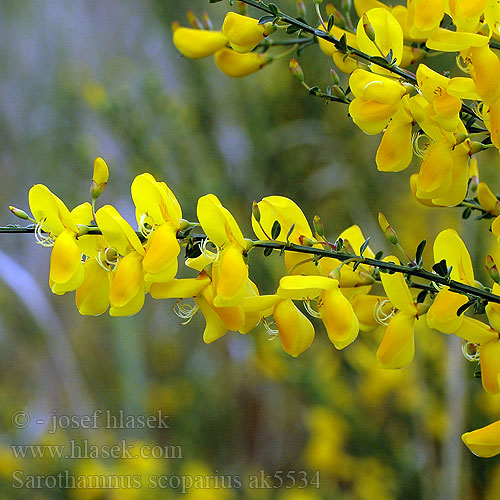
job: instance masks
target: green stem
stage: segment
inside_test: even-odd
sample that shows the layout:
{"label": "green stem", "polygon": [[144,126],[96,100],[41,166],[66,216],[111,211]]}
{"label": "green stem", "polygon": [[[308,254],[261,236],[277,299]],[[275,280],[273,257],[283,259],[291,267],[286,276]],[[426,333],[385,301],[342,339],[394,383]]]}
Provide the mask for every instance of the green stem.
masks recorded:
{"label": "green stem", "polygon": [[[371,258],[320,248],[316,248],[294,244],[288,242],[253,240],[253,244],[252,248],[270,248],[274,250],[285,251],[290,251],[307,254],[319,258],[334,258],[342,262],[349,260],[349,262],[360,262],[368,266],[372,266],[381,270],[400,273],[411,276],[417,277],[435,284],[446,286],[452,291],[481,299],[487,302],[500,303],[500,296],[494,294],[486,290],[468,285],[439,275],[419,267],[414,267],[406,266]],[[12,226],[0,227],[0,234],[4,233],[33,234],[35,230],[34,226],[25,227],[10,225]],[[89,226],[89,231],[85,234],[100,235],[103,234],[98,227]],[[189,234],[190,241],[199,241],[205,239],[206,235],[194,234]],[[185,240],[188,236],[181,231],[177,235],[178,240]],[[138,236],[143,238],[141,233],[137,232]]]}

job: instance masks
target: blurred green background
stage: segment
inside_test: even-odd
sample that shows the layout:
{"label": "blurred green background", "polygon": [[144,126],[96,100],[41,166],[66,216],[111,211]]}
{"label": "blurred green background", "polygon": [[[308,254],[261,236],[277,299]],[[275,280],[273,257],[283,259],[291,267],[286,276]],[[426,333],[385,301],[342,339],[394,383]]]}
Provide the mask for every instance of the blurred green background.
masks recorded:
{"label": "blurred green background", "polygon": [[[0,404],[2,420],[0,439],[0,499],[204,499],[301,500],[500,499],[500,467],[497,460],[477,459],[460,442],[460,433],[498,419],[500,400],[483,394],[473,366],[461,356],[460,342],[418,326],[416,359],[408,369],[392,372],[379,369],[374,356],[382,331],[364,335],[342,352],[335,351],[319,324],[314,345],[296,360],[285,355],[278,340],[271,341],[262,325],[246,337],[231,332],[210,346],[202,343],[203,319],[198,315],[185,327],[172,310],[173,302],[147,299],[144,309],[133,318],[80,317],[71,292],[58,298],[47,287],[50,252],[25,235],[0,235]],[[250,203],[275,193],[296,200],[310,220],[319,213],[332,240],[353,222],[359,224],[375,249],[390,252],[377,226],[376,213],[383,210],[410,252],[425,238],[429,241],[446,226],[459,229],[473,254],[480,257],[493,241],[486,222],[458,221],[460,213],[454,209],[430,210],[415,203],[409,191],[408,174],[377,173],[374,158],[379,138],[366,136],[351,123],[344,105],[328,104],[311,96],[289,75],[287,57],[244,79],[233,80],[218,71],[211,58],[192,62],[181,57],[171,44],[171,22],[187,25],[186,12],[190,8],[200,17],[205,10],[219,27],[228,8],[228,1],[210,5],[207,0],[81,0],[3,1],[0,19],[0,143],[2,224],[16,223],[7,205],[28,209],[27,193],[32,184],[44,183],[71,207],[88,200],[93,158],[103,156],[110,168],[110,182],[99,203],[112,203],[131,223],[135,220],[129,187],[135,175],[147,171],[168,184],[181,202],[186,219],[195,220],[197,197],[215,192],[250,237]],[[168,446],[176,455],[163,459],[15,458],[11,445],[69,444],[73,442],[103,445]],[[97,409],[117,415],[168,415],[168,429],[99,429],[69,428],[50,433],[51,416],[91,415]],[[55,477],[62,473],[83,477],[96,475],[140,478],[141,488],[61,488],[42,479],[42,488],[16,488],[30,476]],[[254,252],[250,275],[265,294],[274,291],[284,266],[277,256],[266,259]],[[299,59],[310,85],[328,86],[332,61],[315,46],[306,50]],[[150,488],[150,476],[189,477],[226,476],[225,488],[200,488]],[[21,410],[31,417],[28,426],[16,429],[11,416]],[[295,0],[280,0],[279,6],[295,14]],[[252,488],[251,477],[274,476],[267,489],[260,479]],[[307,2],[310,22],[314,22],[312,2]]]}

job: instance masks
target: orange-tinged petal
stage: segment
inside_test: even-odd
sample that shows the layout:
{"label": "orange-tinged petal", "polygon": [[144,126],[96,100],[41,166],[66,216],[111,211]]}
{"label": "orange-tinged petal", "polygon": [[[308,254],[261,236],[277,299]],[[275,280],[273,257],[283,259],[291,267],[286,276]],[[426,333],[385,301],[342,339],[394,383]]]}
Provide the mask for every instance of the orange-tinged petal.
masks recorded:
{"label": "orange-tinged petal", "polygon": [[398,313],[390,320],[381,343],[377,351],[377,358],[382,367],[393,369],[402,368],[410,364],[413,358],[415,349],[414,342],[414,333],[415,315],[403,313]]}
{"label": "orange-tinged petal", "polygon": [[110,316],[117,317],[127,316],[131,316],[139,312],[142,308],[144,304],[145,300],[145,295],[143,287],[140,287],[137,291],[135,295],[125,304],[123,306],[119,307],[115,305],[111,305],[109,312]]}
{"label": "orange-tinged petal", "polygon": [[80,250],[76,242],[75,233],[70,230],[64,230],[56,239],[51,255],[50,266],[50,280],[58,284],[63,284],[69,281],[81,265],[82,266]]}
{"label": "orange-tinged petal", "polygon": [[109,305],[109,272],[102,268],[96,260],[92,258],[87,260],[83,265],[84,273],[84,280],[76,292],[75,298],[77,307],[81,315],[91,315],[95,316],[104,313],[107,309]]}
{"label": "orange-tinged petal", "polygon": [[227,37],[219,31],[214,31],[193,29],[189,28],[180,27],[173,33],[173,42],[178,51],[186,57],[195,59],[210,56],[227,45],[228,41]]}
{"label": "orange-tinged petal", "polygon": [[474,274],[470,256],[465,245],[455,230],[451,229],[447,229],[438,234],[435,240],[433,249],[435,263],[439,262],[443,259],[445,259],[448,267],[452,266],[451,277],[453,279],[472,286],[475,286]]}
{"label": "orange-tinged petal", "polygon": [[139,290],[144,294],[144,284],[142,264],[142,256],[136,252],[131,252],[120,260],[115,270],[110,292],[110,302],[113,307],[122,307],[126,305],[138,294]]}
{"label": "orange-tinged petal", "polygon": [[214,304],[218,307],[223,307],[234,306],[242,302],[246,293],[246,287],[248,279],[248,267],[245,262],[240,248],[235,245],[230,245],[227,249],[222,252],[219,260],[214,264],[213,271],[213,280],[215,293]]}
{"label": "orange-tinged petal", "polygon": [[480,457],[489,458],[494,456],[500,453],[500,420],[489,425],[473,431],[462,434],[462,439],[465,444],[470,450],[471,452]]}
{"label": "orange-tinged petal", "polygon": [[144,256],[144,249],[136,233],[129,224],[112,205],[105,205],[96,212],[96,221],[104,236],[108,243],[118,251],[121,255],[125,255],[134,250]]}
{"label": "orange-tinged petal", "polygon": [[201,291],[201,295],[220,317],[223,321],[227,329],[234,331],[238,331],[245,325],[245,315],[243,309],[239,305],[224,307],[219,307],[214,304],[214,295],[211,287],[206,287]]}
{"label": "orange-tinged petal", "polygon": [[487,342],[479,347],[481,371],[481,378],[483,387],[485,391],[491,394],[498,394],[500,391],[499,379],[500,371],[500,342],[497,335],[497,339],[493,341]]}
{"label": "orange-tinged petal", "polygon": [[296,357],[309,347],[313,341],[315,335],[314,328],[310,321],[301,313],[290,299],[285,299],[277,304],[274,309],[273,316],[279,332],[283,348],[287,354]]}
{"label": "orange-tinged petal", "polygon": [[359,323],[351,304],[338,288],[338,283],[336,289],[323,291],[320,297],[319,307],[319,311],[327,332],[329,339],[337,349],[343,349],[355,340],[359,332]]}
{"label": "orange-tinged petal", "polygon": [[272,61],[272,56],[266,53],[260,53],[254,52],[242,54],[226,48],[215,53],[214,58],[215,63],[222,72],[231,77],[236,78],[247,76],[256,72]]}
{"label": "orange-tinged petal", "polygon": [[[394,306],[400,311],[409,315],[416,316],[416,308],[409,288],[402,273],[395,273],[391,274],[387,273],[380,273],[381,281],[388,298]],[[394,256],[390,256],[383,259],[386,262],[392,262],[399,265],[399,261]]]}

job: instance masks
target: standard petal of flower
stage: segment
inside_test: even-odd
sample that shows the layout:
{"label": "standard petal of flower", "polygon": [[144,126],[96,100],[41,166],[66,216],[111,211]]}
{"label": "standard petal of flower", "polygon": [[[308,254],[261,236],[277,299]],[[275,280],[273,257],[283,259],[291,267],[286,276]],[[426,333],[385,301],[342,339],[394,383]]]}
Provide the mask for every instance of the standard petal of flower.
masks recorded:
{"label": "standard petal of flower", "polygon": [[38,183],[29,190],[29,201],[30,209],[37,222],[43,221],[43,227],[55,236],[59,235],[66,227],[76,232],[77,228],[72,219],[69,211],[63,202],[44,185]]}
{"label": "standard petal of flower", "polygon": [[392,369],[402,368],[410,364],[413,358],[415,349],[414,342],[414,332],[415,316],[410,314],[402,313],[398,313],[390,320],[381,343],[377,351],[377,358],[382,367]]}
{"label": "standard petal of flower", "polygon": [[447,29],[438,28],[426,42],[426,46],[430,49],[442,52],[455,52],[460,51],[474,47],[480,47],[488,44],[488,37],[473,33],[451,31]]}
{"label": "standard petal of flower", "polygon": [[483,387],[485,391],[491,394],[498,394],[500,391],[499,379],[500,371],[500,341],[498,339],[486,343],[479,347],[481,371],[481,378]]}
{"label": "standard petal of flower", "polygon": [[313,341],[315,335],[314,328],[310,321],[300,312],[291,300],[285,299],[277,304],[274,309],[273,316],[279,332],[283,348],[287,354],[296,357],[309,347]]}
{"label": "standard petal of flower", "polygon": [[145,300],[145,295],[143,287],[142,287],[136,291],[138,292],[123,306],[119,307],[111,305],[109,312],[110,316],[116,317],[131,316],[139,312],[142,308],[144,304]]}
{"label": "standard petal of flower", "polygon": [[77,307],[81,315],[90,315],[94,316],[99,315],[105,312],[109,305],[109,272],[102,268],[96,260],[92,258],[87,260],[83,265],[84,273],[84,280],[76,292],[75,298]]}
{"label": "standard petal of flower", "polygon": [[439,262],[443,259],[445,259],[448,267],[452,266],[451,277],[453,279],[472,286],[475,286],[474,274],[471,259],[466,247],[456,231],[452,229],[447,229],[438,234],[435,240],[433,248],[435,263]]}
{"label": "standard petal of flower", "polygon": [[76,272],[78,268],[82,266],[81,257],[81,253],[76,241],[74,232],[70,230],[64,230],[56,239],[51,255],[50,266],[50,280],[57,284],[63,284],[68,282]]}
{"label": "standard petal of flower", "polygon": [[175,30],[173,37],[173,42],[178,51],[186,57],[195,59],[210,56],[227,45],[228,41],[227,37],[218,31],[201,30],[181,27]]}
{"label": "standard petal of flower", "polygon": [[93,219],[93,213],[91,203],[86,202],[79,205],[73,209],[70,213],[71,217],[75,224],[87,225],[90,224]]}
{"label": "standard petal of flower", "polygon": [[96,212],[96,221],[104,236],[110,245],[115,248],[121,255],[125,255],[134,250],[144,256],[144,249],[136,233],[129,224],[112,205],[105,205]]}
{"label": "standard petal of flower", "polygon": [[230,212],[222,205],[217,197],[212,194],[208,194],[199,198],[197,206],[197,214],[199,222],[205,233],[212,242],[219,247],[222,247],[228,243],[233,243],[239,245],[242,249],[246,248],[244,237],[236,221]]}
{"label": "standard petal of flower", "polygon": [[407,168],[411,162],[413,156],[412,139],[412,120],[401,120],[393,118],[385,131],[376,154],[376,162],[378,170],[388,172],[398,172]]}
{"label": "standard petal of flower", "polygon": [[110,302],[113,307],[119,308],[126,305],[138,294],[139,290],[144,294],[144,284],[142,264],[142,256],[136,252],[131,252],[120,260],[114,272],[113,280],[110,291]]}
{"label": "standard petal of flower", "polygon": [[200,310],[204,317],[206,322],[206,326],[203,335],[204,342],[208,344],[225,335],[228,329],[223,320],[222,319],[209,304],[203,296],[198,296],[196,300]]}
{"label": "standard petal of flower", "polygon": [[479,457],[488,458],[492,457],[500,453],[500,420],[489,425],[473,431],[462,434],[462,440],[472,453]]}
{"label": "standard petal of flower", "polygon": [[397,110],[397,104],[388,104],[382,103],[372,100],[367,100],[364,98],[361,97],[353,99],[349,106],[349,113],[351,116],[353,121],[361,130],[370,135],[375,135],[383,131],[388,124],[391,117]]}

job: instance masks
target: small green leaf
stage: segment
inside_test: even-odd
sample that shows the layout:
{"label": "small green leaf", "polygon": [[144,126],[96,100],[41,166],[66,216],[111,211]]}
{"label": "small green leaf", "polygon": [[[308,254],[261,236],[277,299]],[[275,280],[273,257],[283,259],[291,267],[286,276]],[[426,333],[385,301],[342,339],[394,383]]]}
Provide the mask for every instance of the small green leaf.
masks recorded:
{"label": "small green leaf", "polygon": [[337,248],[337,251],[340,252],[343,250],[344,244],[344,240],[341,238],[339,238],[336,242],[335,244]]}
{"label": "small green leaf", "polygon": [[364,242],[360,248],[360,255],[363,256],[364,251],[365,251],[369,244],[371,237],[368,237]]}
{"label": "small green leaf", "polygon": [[340,52],[347,53],[347,47],[346,34],[344,33],[340,39],[338,45],[339,45],[338,49]]}
{"label": "small green leaf", "polygon": [[268,22],[272,22],[275,18],[275,16],[271,15],[265,15],[261,17],[258,22],[259,25],[264,24]]}
{"label": "small green leaf", "polygon": [[327,28],[328,32],[330,32],[330,31],[334,25],[334,23],[335,19],[333,14],[331,14],[328,19]]}
{"label": "small green leaf", "polygon": [[201,255],[201,249],[199,244],[196,244],[190,243],[186,246],[185,251],[185,258],[195,258]]}
{"label": "small green leaf", "polygon": [[267,257],[272,254],[273,249],[269,247],[266,247],[264,250],[264,256]]}
{"label": "small green leaf", "polygon": [[471,216],[472,212],[472,208],[471,207],[467,207],[462,213],[462,219],[467,219]]}
{"label": "small green leaf", "polygon": [[268,9],[276,16],[278,16],[279,13],[278,8],[274,3],[269,3],[268,5]]}
{"label": "small green leaf", "polygon": [[291,34],[295,33],[300,30],[299,29],[297,26],[293,25],[288,25],[290,26],[287,26],[286,30],[285,30],[287,34]]}
{"label": "small green leaf", "polygon": [[426,240],[422,240],[417,247],[416,252],[416,256],[415,260],[418,266],[422,264],[422,255],[426,245]]}
{"label": "small green leaf", "polygon": [[286,237],[286,241],[288,242],[291,235],[295,227],[295,223],[294,223],[289,230]]}
{"label": "small green leaf", "polygon": [[277,239],[281,231],[281,227],[280,223],[276,220],[275,220],[272,227],[271,234],[272,239],[275,240]]}
{"label": "small green leaf", "polygon": [[456,315],[459,316],[463,314],[475,301],[475,299],[471,299],[466,303],[464,304],[457,310]]}
{"label": "small green leaf", "polygon": [[209,3],[217,3],[223,0],[209,0]]}
{"label": "small green leaf", "polygon": [[361,261],[358,261],[354,263],[353,267],[353,271],[357,271],[356,270],[359,266],[361,263]]}
{"label": "small green leaf", "polygon": [[375,260],[381,260],[381,259],[383,255],[383,251],[378,251],[375,255]]}
{"label": "small green leaf", "polygon": [[314,95],[318,95],[321,91],[321,90],[318,86],[314,86],[309,89],[309,94]]}
{"label": "small green leaf", "polygon": [[422,290],[417,296],[417,303],[423,303],[425,300],[428,293],[428,291],[426,290]]}
{"label": "small green leaf", "polygon": [[444,259],[439,262],[433,265],[432,268],[436,273],[437,274],[445,278],[448,274],[448,270],[445,259]]}

